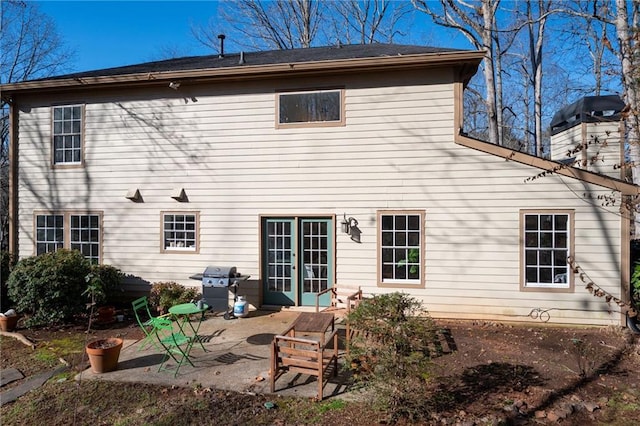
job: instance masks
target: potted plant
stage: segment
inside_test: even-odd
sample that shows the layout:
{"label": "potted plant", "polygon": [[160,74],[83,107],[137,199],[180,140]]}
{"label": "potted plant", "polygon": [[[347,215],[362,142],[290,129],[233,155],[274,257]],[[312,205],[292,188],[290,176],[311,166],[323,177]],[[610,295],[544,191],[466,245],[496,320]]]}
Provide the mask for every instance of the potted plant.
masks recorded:
{"label": "potted plant", "polygon": [[112,338],[108,338],[95,340],[87,344],[86,350],[91,366],[93,372],[99,374],[116,370],[119,358],[119,355],[123,345],[123,339],[114,337]]}
{"label": "potted plant", "polygon": [[[92,341],[87,344],[85,349],[91,365],[92,371],[99,374],[107,372],[114,371],[117,367],[119,356],[123,343],[123,338],[112,337],[114,338],[105,338]],[[98,274],[90,273],[84,278],[87,283],[87,287],[83,294],[85,294],[89,297],[90,301],[87,306],[90,310],[88,331],[90,331],[92,322],[94,308],[97,302],[105,297],[104,286],[102,280]]]}
{"label": "potted plant", "polygon": [[20,317],[15,312],[13,309],[11,309],[5,313],[0,313],[0,330],[7,332],[11,332],[15,330],[17,326],[17,323]]}
{"label": "potted plant", "polygon": [[115,322],[115,313],[116,311],[114,306],[102,306],[97,308],[96,313],[97,311],[97,318],[96,322],[100,324],[109,324]]}

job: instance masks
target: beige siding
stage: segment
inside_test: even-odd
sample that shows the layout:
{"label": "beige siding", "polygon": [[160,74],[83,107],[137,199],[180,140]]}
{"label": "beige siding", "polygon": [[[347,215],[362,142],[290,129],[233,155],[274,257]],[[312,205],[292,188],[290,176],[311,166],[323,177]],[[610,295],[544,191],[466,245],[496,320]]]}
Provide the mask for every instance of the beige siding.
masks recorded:
{"label": "beige siding", "polygon": [[[615,178],[621,178],[621,172],[619,167],[622,157],[620,141],[620,122],[601,122],[599,123],[581,123],[560,133],[551,136],[551,159],[559,161],[575,156],[576,162],[575,166]],[[582,144],[586,145],[586,153],[579,151],[570,155],[566,154]]]}
{"label": "beige siding", "polygon": [[[619,315],[608,313],[603,300],[592,297],[577,281],[575,293],[520,292],[519,213],[521,209],[575,209],[576,259],[593,280],[618,297],[620,290],[620,220],[617,206],[607,209],[582,199],[585,192],[610,193],[567,178],[555,176],[524,182],[540,171],[456,145],[453,141],[454,100],[452,75],[443,70],[406,73],[373,78],[351,75],[325,82],[295,81],[200,87],[182,86],[178,92],[165,88],[153,93],[97,93],[82,99],[50,99],[20,106],[20,256],[33,255],[33,211],[41,209],[79,209],[103,211],[103,260],[148,283],[172,280],[188,285],[199,285],[188,277],[212,264],[233,265],[253,278],[240,289],[254,306],[259,305],[260,246],[259,217],[271,215],[336,215],[338,224],[344,213],[359,220],[362,244],[356,244],[338,230],[336,234],[336,282],[361,287],[368,295],[394,290],[376,286],[376,211],[384,209],[417,209],[425,211],[425,289],[403,289],[423,301],[434,317],[528,320],[531,309],[547,308],[553,322],[605,324],[619,323]],[[275,89],[318,87],[345,87],[346,126],[339,127],[275,129]],[[50,170],[50,102],[86,102],[85,147],[86,168]],[[199,211],[200,254],[160,252],[160,211]],[[138,188],[145,202],[135,204],[125,198],[128,189]],[[189,202],[178,202],[170,197],[175,188],[184,188]]]}
{"label": "beige siding", "polygon": [[620,168],[618,167],[621,163],[622,157],[620,141],[621,141],[620,122],[603,122],[601,123],[586,123],[586,130],[588,149],[588,158],[592,158],[596,157],[598,159],[589,163],[590,170],[616,178],[621,178]]}
{"label": "beige siding", "polygon": [[550,146],[551,150],[551,154],[550,159],[558,161],[566,160],[574,156],[578,162],[582,159],[580,152],[574,153],[572,152],[583,143],[582,126],[578,123],[577,125],[551,136]]}

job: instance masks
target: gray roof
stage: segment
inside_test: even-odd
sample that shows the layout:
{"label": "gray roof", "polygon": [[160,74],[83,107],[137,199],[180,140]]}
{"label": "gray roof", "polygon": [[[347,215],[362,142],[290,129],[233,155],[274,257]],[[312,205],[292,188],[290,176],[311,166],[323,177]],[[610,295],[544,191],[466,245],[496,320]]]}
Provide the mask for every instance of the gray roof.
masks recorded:
{"label": "gray roof", "polygon": [[620,112],[625,108],[625,102],[617,95],[604,95],[602,96],[586,96],[571,104],[564,107],[555,113],[550,124],[551,130],[551,134],[554,135],[581,123],[608,121],[620,121]]}
{"label": "gray roof", "polygon": [[[142,73],[225,68],[236,67],[240,65],[265,65],[350,59],[384,57],[420,54],[464,52],[469,50],[441,48],[423,46],[387,44],[369,44],[367,45],[349,45],[282,50],[234,53],[221,55],[192,56],[105,69],[81,72],[51,77],[42,80],[112,76]],[[244,62],[240,63],[242,55]]]}

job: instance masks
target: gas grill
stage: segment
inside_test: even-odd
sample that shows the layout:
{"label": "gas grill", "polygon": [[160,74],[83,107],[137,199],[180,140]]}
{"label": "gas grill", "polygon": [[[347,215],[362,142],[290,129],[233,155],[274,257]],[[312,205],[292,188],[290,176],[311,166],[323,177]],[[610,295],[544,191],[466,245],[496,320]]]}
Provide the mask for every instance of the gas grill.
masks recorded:
{"label": "gas grill", "polygon": [[202,274],[202,287],[229,287],[229,286],[237,283],[237,278],[241,276],[237,272],[236,267],[208,266]]}
{"label": "gas grill", "polygon": [[233,294],[233,301],[237,301],[237,293],[240,282],[247,280],[249,276],[238,274],[236,267],[230,266],[207,266],[203,273],[191,276],[190,278],[200,280],[202,285],[202,299],[209,305],[211,310],[216,311],[225,311],[224,318],[229,319],[234,318],[233,313],[233,306],[229,312],[229,289]]}

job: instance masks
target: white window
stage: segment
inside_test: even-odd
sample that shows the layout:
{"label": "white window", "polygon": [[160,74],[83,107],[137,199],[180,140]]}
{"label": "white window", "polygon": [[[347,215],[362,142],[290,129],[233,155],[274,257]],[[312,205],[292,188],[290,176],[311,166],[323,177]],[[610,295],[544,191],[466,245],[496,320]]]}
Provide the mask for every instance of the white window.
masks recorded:
{"label": "white window", "polygon": [[170,212],[166,212],[162,214],[163,231],[162,229],[163,241],[163,251],[181,251],[196,252],[198,249],[197,241],[198,229],[198,213]]}
{"label": "white window", "polygon": [[399,284],[422,285],[424,281],[423,276],[423,232],[424,212],[378,212],[380,254],[379,275],[381,284]]}
{"label": "white window", "polygon": [[551,288],[570,289],[572,283],[568,259],[572,254],[573,212],[521,212],[521,224],[524,237],[522,241],[524,288]]}
{"label": "white window", "polygon": [[91,263],[99,264],[101,260],[101,229],[102,215],[98,213],[79,213],[65,212],[61,213],[35,214],[35,229],[36,233],[35,250],[36,255],[54,251],[64,248],[80,251]]}
{"label": "white window", "polygon": [[69,106],[59,106],[53,107],[53,163],[56,165],[78,165],[82,163],[82,105],[71,105]]}
{"label": "white window", "polygon": [[278,125],[283,126],[300,124],[307,125],[340,125],[344,123],[343,112],[343,94],[341,89],[336,90],[324,90],[301,92],[287,92],[278,94]]}
{"label": "white window", "polygon": [[43,254],[49,252],[53,252],[64,247],[64,234],[63,215],[36,215],[36,255]]}

